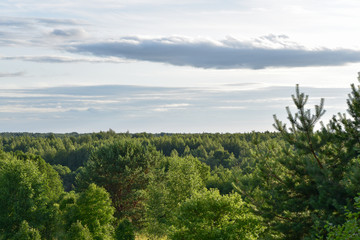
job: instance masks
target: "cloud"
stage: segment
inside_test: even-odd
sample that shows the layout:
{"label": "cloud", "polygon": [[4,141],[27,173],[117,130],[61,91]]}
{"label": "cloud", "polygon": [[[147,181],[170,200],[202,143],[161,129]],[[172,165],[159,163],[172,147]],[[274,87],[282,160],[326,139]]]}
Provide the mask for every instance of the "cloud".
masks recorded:
{"label": "cloud", "polygon": [[[99,86],[76,86],[45,88],[21,89],[0,89],[0,121],[3,131],[18,131],[63,132],[67,131],[90,132],[104,130],[111,128],[117,131],[126,131],[139,132],[143,131],[152,132],[206,132],[226,131],[233,132],[257,130],[274,130],[272,126],[274,113],[278,114],[280,119],[286,119],[285,105],[293,106],[290,95],[294,92],[294,87],[256,87],[249,90],[238,90],[228,86],[231,91],[226,91],[203,88],[172,88],[120,85],[103,85]],[[319,103],[319,97],[325,97],[325,106],[327,117],[338,112],[344,112],[346,107],[346,96],[350,89],[314,88],[301,88],[301,90],[310,95],[309,102],[309,107]]]}
{"label": "cloud", "polygon": [[27,27],[31,26],[32,27],[37,27],[40,23],[40,25],[53,26],[68,26],[83,25],[83,24],[76,20],[68,19],[47,18],[30,18],[10,17],[0,17],[0,26],[13,27]]}
{"label": "cloud", "polygon": [[62,26],[66,25],[67,26],[83,25],[85,24],[77,20],[70,19],[66,19],[48,18],[34,18],[34,21],[44,24],[52,26]]}
{"label": "cloud", "polygon": [[11,77],[17,77],[22,76],[26,73],[22,72],[6,73],[1,73],[0,71],[0,78]]}
{"label": "cloud", "polygon": [[44,18],[31,18],[9,17],[0,17],[0,27],[2,31],[0,33],[0,45],[5,46],[11,46],[32,47],[36,46],[45,47],[53,47],[59,44],[68,44],[65,42],[72,42],[82,39],[87,36],[87,32],[83,28],[86,24],[76,20],[68,19]]}
{"label": "cloud", "polygon": [[58,56],[0,56],[0,60],[15,60],[26,61],[44,63],[76,63],[80,62],[99,63],[122,63],[129,62],[128,60],[120,59],[116,57],[108,57],[104,58],[94,57],[80,57]]}
{"label": "cloud", "polygon": [[85,30],[83,29],[55,29],[49,34],[54,37],[69,38],[82,38],[86,36],[87,34]]}
{"label": "cloud", "polygon": [[74,53],[90,54],[101,57],[116,57],[144,61],[158,62],[181,66],[190,66],[198,68],[229,69],[258,69],[276,67],[298,67],[321,66],[335,66],[344,65],[348,63],[360,62],[360,51],[348,49],[330,49],[326,48],[308,49],[296,43],[289,40],[287,36],[283,35],[270,35],[247,41],[242,41],[231,37],[221,41],[215,41],[207,39],[193,39],[182,37],[147,38],[135,37],[123,37],[116,41],[75,44],[66,49]]}

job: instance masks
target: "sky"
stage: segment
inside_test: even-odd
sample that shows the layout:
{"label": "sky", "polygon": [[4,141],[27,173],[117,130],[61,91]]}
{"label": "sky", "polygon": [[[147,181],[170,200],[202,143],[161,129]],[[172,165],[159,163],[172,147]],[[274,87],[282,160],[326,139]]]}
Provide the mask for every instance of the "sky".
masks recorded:
{"label": "sky", "polygon": [[273,131],[273,114],[286,121],[286,106],[292,106],[291,94],[295,93],[295,85],[299,84],[301,90],[310,96],[308,107],[312,108],[324,97],[326,113],[322,119],[326,123],[334,114],[346,112],[346,100],[352,83],[358,84],[357,77],[360,70],[360,33],[358,27],[360,20],[360,2],[353,0],[197,0],[76,0],[1,0],[0,8],[0,132],[92,132],[105,131],[111,128],[117,132],[166,132],[181,133]]}

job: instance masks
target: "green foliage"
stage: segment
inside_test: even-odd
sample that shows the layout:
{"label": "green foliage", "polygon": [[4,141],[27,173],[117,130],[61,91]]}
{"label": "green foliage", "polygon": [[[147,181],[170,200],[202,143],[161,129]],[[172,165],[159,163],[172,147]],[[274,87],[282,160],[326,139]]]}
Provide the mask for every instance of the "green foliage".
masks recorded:
{"label": "green foliage", "polygon": [[112,228],[114,209],[112,206],[110,196],[107,191],[103,188],[99,187],[94,184],[90,184],[88,188],[84,192],[80,193],[79,197],[77,201],[77,214],[76,218],[89,228],[95,239],[106,239],[105,235],[106,236],[111,235],[113,230]]}
{"label": "green foliage", "polygon": [[196,158],[189,156],[184,158],[175,157],[168,158],[163,167],[159,167],[152,175],[151,181],[147,190],[146,213],[146,218],[148,223],[147,230],[150,235],[159,236],[165,235],[172,224],[175,217],[174,214],[180,203],[191,196],[198,191],[204,189],[206,181],[209,175],[209,167],[203,164]]}
{"label": "green foliage", "polygon": [[56,172],[57,171],[60,176],[63,183],[64,189],[66,191],[71,191],[74,187],[74,185],[73,185],[75,181],[76,172],[71,171],[67,166],[59,165],[61,164],[52,165],[52,166]]}
{"label": "green foliage", "polygon": [[[81,234],[85,236],[87,231],[89,231],[94,239],[112,239],[113,232],[114,230],[112,225],[114,221],[114,216],[113,218],[114,211],[109,194],[104,188],[99,187],[94,184],[90,184],[87,189],[83,192],[76,194],[74,192],[66,193],[62,198],[60,205],[60,209],[62,212],[65,227],[65,231],[70,231],[71,235],[74,230],[76,234]],[[72,231],[71,228],[74,228]]]}
{"label": "green foliage", "polygon": [[122,219],[124,220],[120,221],[116,229],[115,234],[115,239],[118,240],[135,240],[135,230],[131,222],[127,219]]}
{"label": "green foliage", "polygon": [[[359,141],[353,141],[360,132],[356,122],[360,115],[360,109],[354,106],[360,101],[359,89],[353,88],[352,96],[348,102],[349,110],[353,119],[342,118],[338,121],[335,117],[327,128],[323,127],[320,131],[315,131],[315,125],[324,113],[323,106],[325,101],[321,100],[319,105],[315,106],[314,114],[305,107],[309,97],[300,92],[297,85],[296,94],[292,96],[297,111],[294,115],[287,106],[288,118],[290,124],[289,128],[275,117],[275,128],[281,132],[285,142],[269,140],[256,143],[256,147],[252,151],[255,167],[236,180],[235,188],[244,196],[245,201],[255,204],[254,213],[261,215],[269,226],[266,237],[273,235],[286,239],[312,239],[316,236],[326,236],[324,228],[327,221],[337,225],[345,222],[345,206],[349,207],[355,193],[360,191],[359,178],[359,162],[357,158],[359,152],[354,151]],[[351,136],[350,140],[346,140],[347,133]]]}
{"label": "green foliage", "polygon": [[21,224],[19,229],[17,233],[14,235],[13,239],[16,240],[41,240],[41,236],[38,230],[30,227],[27,221],[24,220]]}
{"label": "green foliage", "polygon": [[208,189],[213,188],[215,188],[219,190],[221,194],[227,194],[233,191],[234,189],[233,184],[234,180],[235,182],[239,174],[243,175],[243,171],[238,167],[230,168],[232,169],[225,168],[222,166],[214,168],[211,172],[211,175],[206,182],[206,186]]}
{"label": "green foliage", "polygon": [[356,197],[355,200],[355,204],[354,204],[357,211],[356,212],[352,212],[348,211],[346,214],[346,221],[344,224],[335,226],[331,224],[326,225],[326,229],[328,232],[326,240],[342,240],[344,239],[359,240],[360,238],[360,197]]}
{"label": "green foliage", "polygon": [[81,222],[79,221],[75,221],[71,226],[68,232],[67,231],[66,239],[71,240],[91,240],[93,239],[92,235],[87,226],[83,226]]}
{"label": "green foliage", "polygon": [[58,175],[49,165],[39,158],[24,158],[24,160],[20,160],[13,156],[9,155],[4,159],[0,159],[0,200],[1,204],[0,213],[0,234],[9,239],[13,234],[17,233],[22,226],[24,231],[27,223],[33,228],[39,230],[42,236],[46,238],[50,238],[56,230],[56,219],[57,209],[54,204],[58,197],[62,192],[62,186]]}
{"label": "green foliage", "polygon": [[141,144],[140,141],[124,141],[120,141],[105,145],[96,150],[91,156],[78,176],[77,181],[81,189],[92,183],[94,183],[105,188],[110,193],[113,204],[116,210],[116,216],[120,218],[125,217],[129,217],[135,220],[140,219],[142,212],[142,198],[139,190],[145,189],[148,183],[149,173],[152,167],[161,157],[159,153],[152,147]]}
{"label": "green foliage", "polygon": [[56,165],[51,166],[53,167],[55,171],[57,171],[60,176],[64,176],[71,173],[71,171],[68,167],[58,164]]}
{"label": "green foliage", "polygon": [[182,203],[177,211],[176,219],[169,238],[174,240],[181,239],[213,240],[222,239],[257,239],[259,235],[264,229],[261,225],[261,221],[255,215],[251,214],[245,203],[241,199],[240,195],[236,193],[225,195],[220,195],[219,191],[214,189],[209,190],[204,190],[191,195],[193,196]]}
{"label": "green foliage", "polygon": [[[154,232],[164,227],[163,235],[167,230],[174,218],[174,213],[179,204],[206,185],[208,187],[218,187],[223,194],[230,192],[232,188],[230,183],[235,180],[234,176],[241,173],[237,170],[248,164],[252,139],[256,138],[260,141],[270,138],[278,138],[278,134],[271,133],[227,134],[131,134],[127,133],[118,134],[111,130],[107,132],[80,134],[74,133],[62,134],[0,133],[0,147],[9,154],[0,151],[0,158],[20,159],[25,165],[31,161],[41,176],[37,179],[48,179],[41,182],[45,197],[44,204],[49,210],[47,215],[42,215],[41,220],[44,224],[34,225],[27,217],[34,214],[25,214],[19,220],[9,236],[17,231],[22,220],[26,220],[32,228],[39,230],[43,238],[51,238],[66,239],[68,231],[76,225],[78,230],[80,225],[90,230],[90,226],[79,220],[78,207],[78,202],[81,191],[85,191],[91,183],[95,183],[105,188],[111,193],[112,199],[118,203],[117,217],[129,216],[136,230],[143,224],[147,226],[152,225]],[[79,193],[71,192],[63,195],[59,202],[57,197],[63,193],[59,174],[66,191],[75,190]],[[154,146],[165,155],[173,158],[162,161],[163,156],[150,146]],[[145,218],[143,204],[146,199],[148,213]],[[211,177],[207,165],[211,165],[214,171]],[[151,224],[145,223],[150,219],[157,219]],[[155,173],[153,165],[158,165]],[[78,179],[76,185],[75,180],[76,174]],[[235,171],[230,168],[237,166]],[[226,175],[231,172],[231,177]]]}
{"label": "green foliage", "polygon": [[27,153],[24,153],[20,151],[16,151],[14,155],[16,158],[25,161],[30,161],[36,164],[37,167],[40,172],[44,177],[46,180],[44,184],[45,184],[47,195],[52,201],[56,201],[61,193],[63,192],[63,186],[60,178],[58,173],[57,172],[51,165],[47,163],[39,156]]}

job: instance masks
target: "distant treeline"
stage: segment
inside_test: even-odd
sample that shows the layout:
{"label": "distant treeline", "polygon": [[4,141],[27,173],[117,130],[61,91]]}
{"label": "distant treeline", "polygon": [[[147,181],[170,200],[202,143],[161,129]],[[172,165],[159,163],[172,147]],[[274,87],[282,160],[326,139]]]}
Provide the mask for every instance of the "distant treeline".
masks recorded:
{"label": "distant treeline", "polygon": [[265,141],[269,139],[281,139],[280,133],[271,132],[261,133],[257,132],[232,134],[213,134],[209,133],[197,134],[179,134],[163,133],[159,134],[139,133],[134,134],[126,133],[116,133],[110,129],[110,131],[86,134],[71,133],[65,134],[43,133],[0,133],[0,148],[6,152],[19,152],[28,153],[40,156],[48,163],[59,168],[63,169],[60,173],[63,178],[65,189],[68,191],[73,189],[76,172],[89,158],[91,153],[102,145],[118,141],[136,139],[144,144],[148,144],[152,145],[165,156],[171,156],[172,153],[182,157],[190,155],[197,158],[202,162],[207,164],[213,169],[220,166],[228,168],[239,166],[250,157],[250,151],[257,142]]}

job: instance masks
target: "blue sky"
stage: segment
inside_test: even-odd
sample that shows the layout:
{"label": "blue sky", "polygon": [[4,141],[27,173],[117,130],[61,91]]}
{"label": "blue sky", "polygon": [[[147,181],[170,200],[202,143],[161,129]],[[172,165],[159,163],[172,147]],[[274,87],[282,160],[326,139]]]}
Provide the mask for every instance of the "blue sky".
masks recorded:
{"label": "blue sky", "polygon": [[291,95],[297,82],[310,97],[309,107],[318,103],[321,97],[325,97],[325,121],[338,112],[345,112],[347,94],[350,90],[349,85],[357,82],[360,58],[360,35],[358,28],[360,4],[353,0],[314,1],[306,0],[242,0],[238,1],[198,0],[187,1],[153,0],[128,0],[122,1],[108,0],[46,1],[24,0],[2,0],[0,6],[0,131],[55,132],[89,132],[112,129],[118,132],[242,132],[272,130],[273,114],[286,119],[284,106],[291,105]]}

